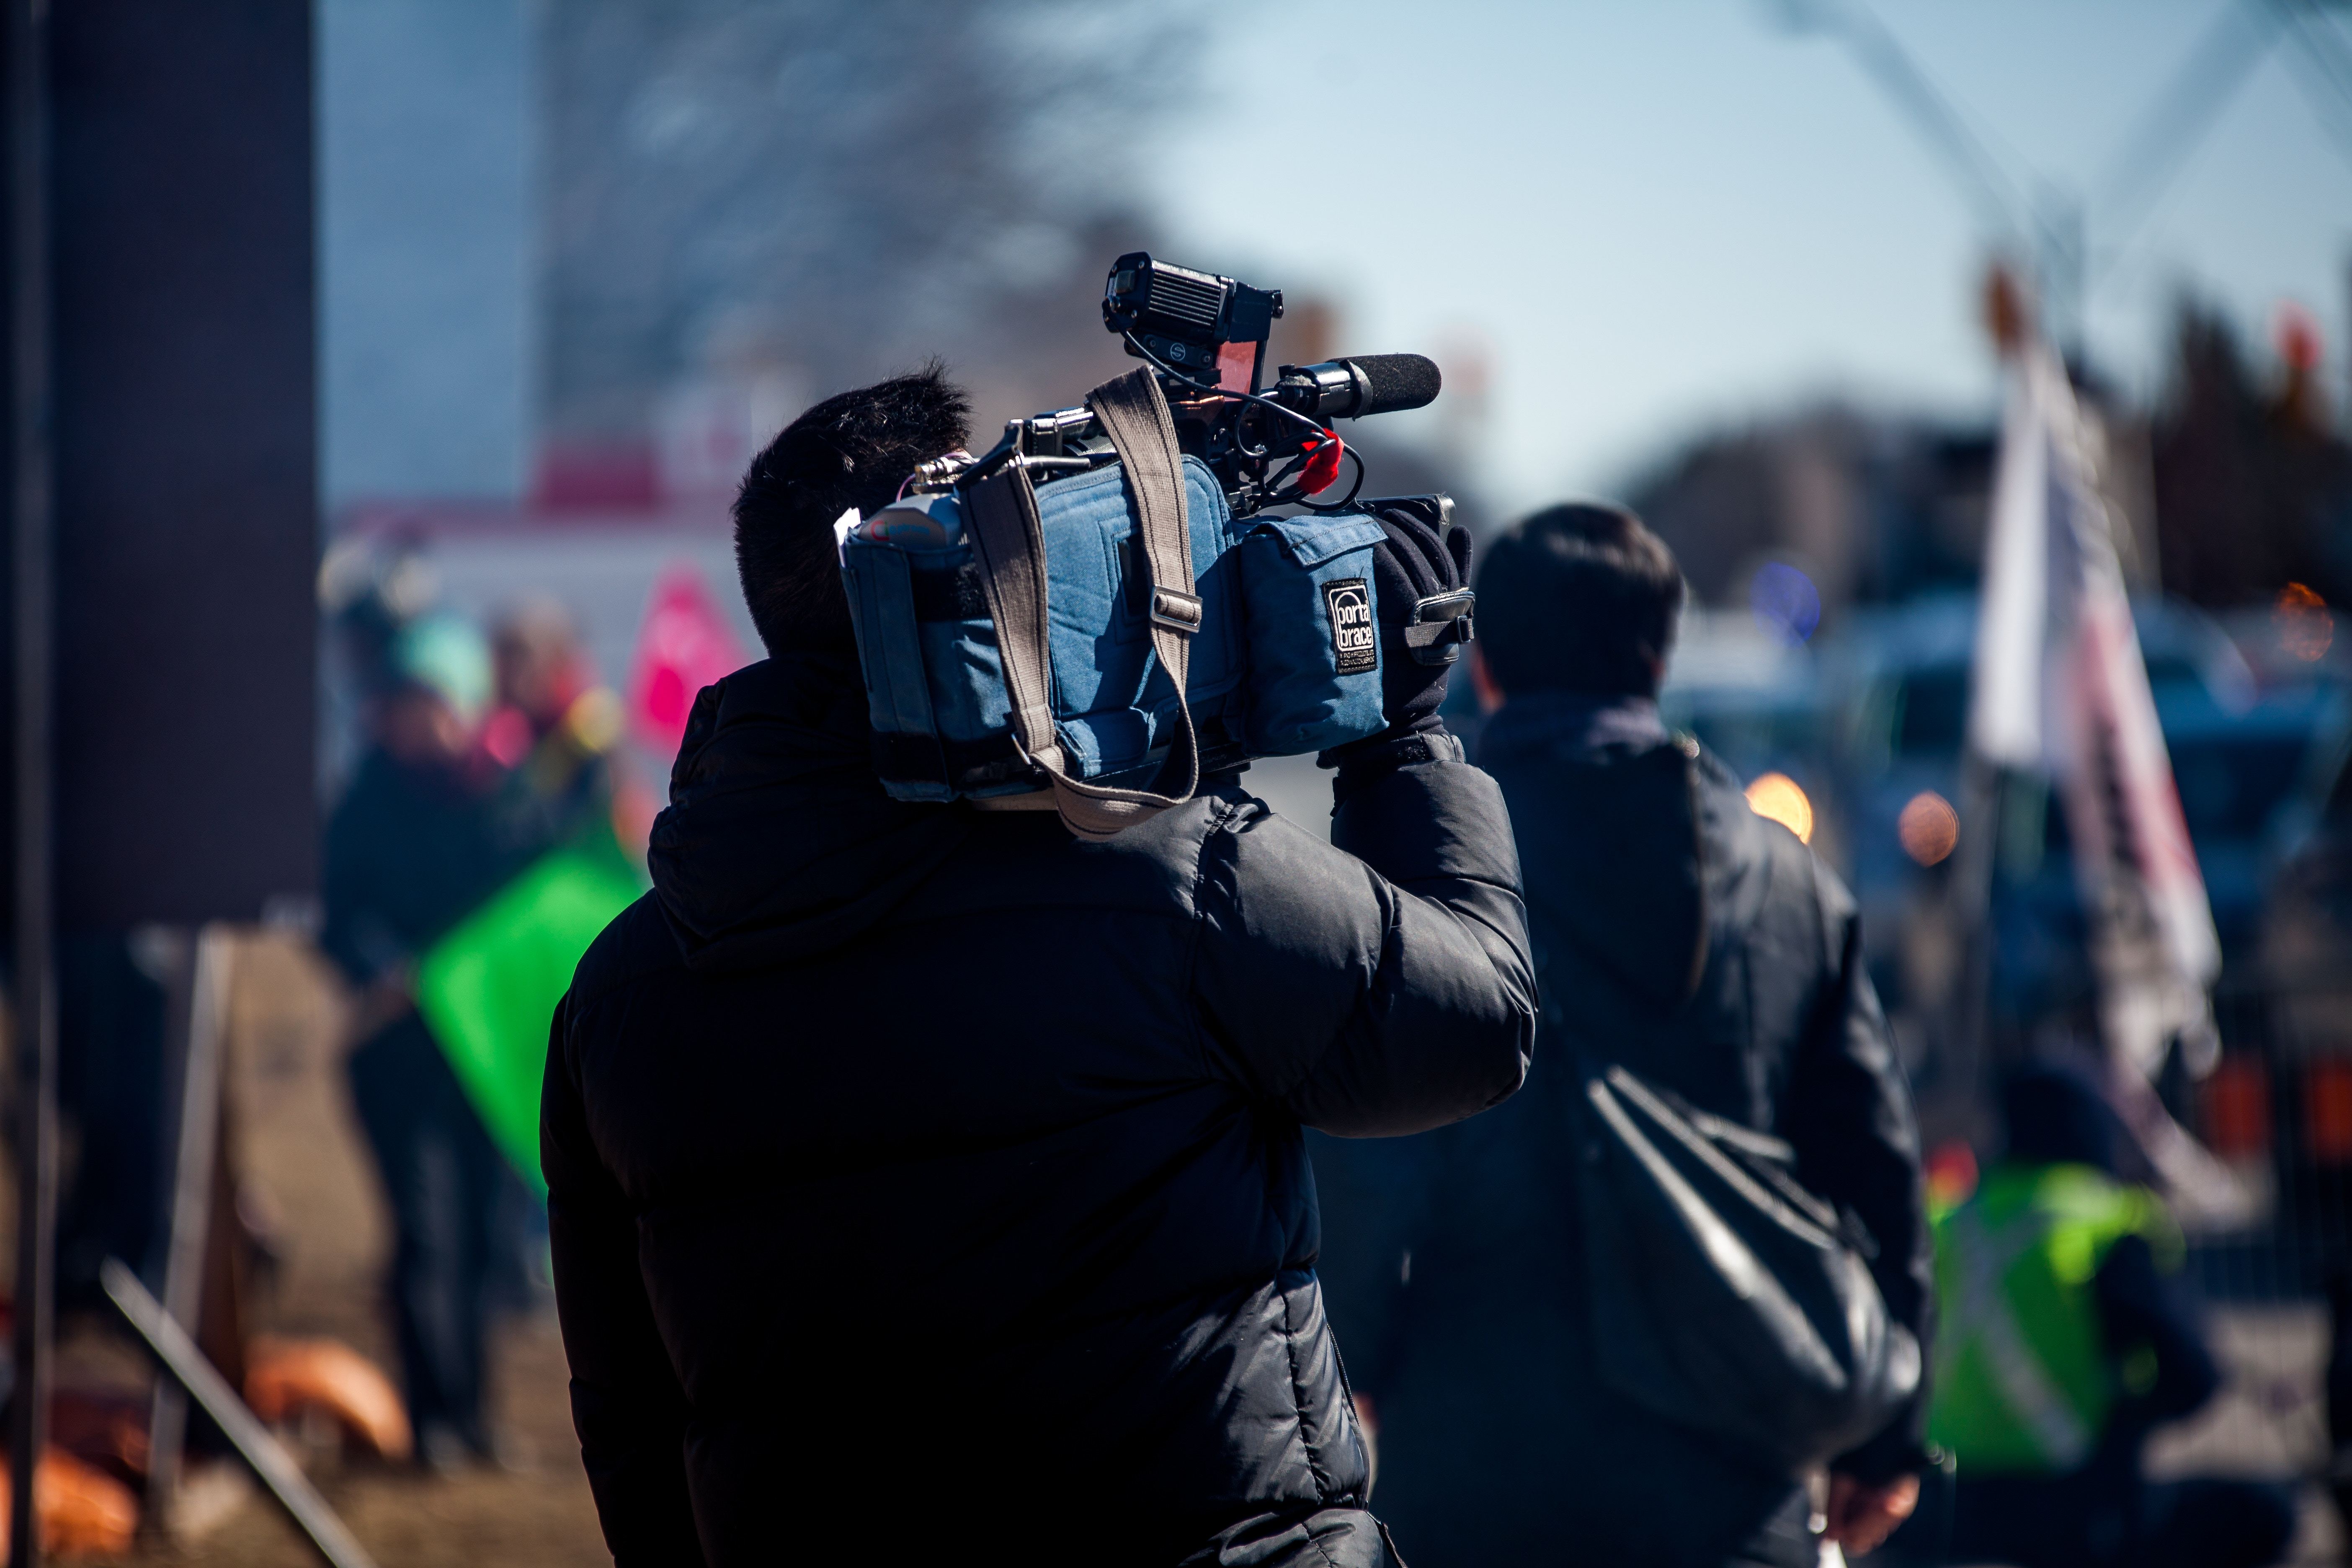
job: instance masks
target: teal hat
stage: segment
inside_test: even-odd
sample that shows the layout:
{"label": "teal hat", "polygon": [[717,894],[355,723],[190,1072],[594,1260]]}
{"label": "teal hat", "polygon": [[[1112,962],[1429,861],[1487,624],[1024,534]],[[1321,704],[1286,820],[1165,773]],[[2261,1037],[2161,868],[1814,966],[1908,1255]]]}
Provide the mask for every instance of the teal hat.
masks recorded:
{"label": "teal hat", "polygon": [[487,640],[471,623],[454,615],[437,614],[415,619],[401,629],[392,645],[390,663],[395,678],[436,692],[468,722],[480,719],[490,700],[494,681],[492,660]]}

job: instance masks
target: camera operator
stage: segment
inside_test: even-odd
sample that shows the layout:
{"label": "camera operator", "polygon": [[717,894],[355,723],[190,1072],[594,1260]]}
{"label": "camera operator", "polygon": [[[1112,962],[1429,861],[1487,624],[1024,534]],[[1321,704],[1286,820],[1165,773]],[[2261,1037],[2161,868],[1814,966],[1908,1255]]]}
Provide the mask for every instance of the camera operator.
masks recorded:
{"label": "camera operator", "polygon": [[[654,891],[614,921],[583,962],[554,1021],[541,1123],[556,1278],[578,1432],[608,1542],[620,1564],[804,1561],[1388,1564],[1397,1559],[1364,1503],[1367,1463],[1314,1271],[1318,1224],[1301,1125],[1356,1137],[1409,1133],[1467,1117],[1513,1093],[1526,1071],[1535,1006],[1516,857],[1500,793],[1435,721],[1446,671],[1382,649],[1390,730],[1328,759],[1337,765],[1332,841],[1273,815],[1232,778],[1101,843],[1073,838],[1051,813],[896,803],[881,790],[832,523],[847,508],[880,510],[914,467],[965,443],[967,402],[933,370],[834,397],[801,416],[753,461],[735,509],[741,584],[770,657],[700,694],[651,846]],[[1391,509],[1378,569],[1386,605],[1460,584],[1465,562],[1410,504]]]}

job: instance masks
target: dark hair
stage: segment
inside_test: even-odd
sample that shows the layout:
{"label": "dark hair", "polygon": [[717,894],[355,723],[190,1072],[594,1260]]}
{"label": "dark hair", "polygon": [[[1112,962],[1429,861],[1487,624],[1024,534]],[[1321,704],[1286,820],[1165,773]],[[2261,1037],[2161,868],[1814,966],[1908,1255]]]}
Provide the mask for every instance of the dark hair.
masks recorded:
{"label": "dark hair", "polygon": [[741,586],[754,626],[771,654],[791,649],[852,648],[854,637],[831,525],[849,507],[868,516],[888,506],[913,468],[966,444],[971,403],[935,361],[918,372],[828,398],[796,417],[750,463],[733,507],[735,547]]}
{"label": "dark hair", "polygon": [[1545,690],[1654,696],[1684,597],[1684,582],[1673,552],[1630,511],[1610,505],[1568,502],[1532,515],[1486,550],[1476,579],[1478,645],[1490,672],[1507,695]]}
{"label": "dark hair", "polygon": [[2073,1063],[2032,1063],[2012,1072],[2002,1084],[2001,1096],[2007,1135],[2007,1158],[2029,1163],[2081,1163],[2116,1174],[2126,1143],[2124,1128],[2102,1089],[2088,1072]]}

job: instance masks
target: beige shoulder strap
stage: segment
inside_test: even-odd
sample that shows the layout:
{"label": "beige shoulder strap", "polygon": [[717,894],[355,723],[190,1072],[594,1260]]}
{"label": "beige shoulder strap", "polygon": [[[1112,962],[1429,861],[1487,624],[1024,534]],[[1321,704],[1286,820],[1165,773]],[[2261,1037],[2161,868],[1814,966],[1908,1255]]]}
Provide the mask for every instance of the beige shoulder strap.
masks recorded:
{"label": "beige shoulder strap", "polygon": [[1055,735],[1052,717],[1045,554],[1035,494],[1025,471],[1014,461],[965,493],[981,584],[994,623],[1015,741],[1050,775],[1055,803],[1067,829],[1079,837],[1101,840],[1192,797],[1199,783],[1197,743],[1186,694],[1191,638],[1200,628],[1202,610],[1195,588],[1181,456],[1170,412],[1151,371],[1140,368],[1096,388],[1087,399],[1119,454],[1138,520],[1139,552],[1150,574],[1150,625],[1153,652],[1174,683],[1180,727],[1150,790],[1115,789],[1070,778]]}

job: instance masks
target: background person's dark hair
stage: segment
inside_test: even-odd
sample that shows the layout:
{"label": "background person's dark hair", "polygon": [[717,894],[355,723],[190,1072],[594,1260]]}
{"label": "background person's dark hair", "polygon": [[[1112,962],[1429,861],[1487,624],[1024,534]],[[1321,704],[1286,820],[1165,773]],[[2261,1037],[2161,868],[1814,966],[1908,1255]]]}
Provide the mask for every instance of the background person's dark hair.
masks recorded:
{"label": "background person's dark hair", "polygon": [[772,655],[790,649],[854,649],[854,637],[831,524],[850,506],[869,516],[889,505],[914,467],[966,445],[969,433],[970,401],[935,362],[919,371],[830,397],[793,419],[750,464],[733,507],[735,545],[740,583],[754,626]]}
{"label": "background person's dark hair", "polygon": [[2023,1163],[2085,1164],[2111,1174],[2119,1173],[2130,1137],[2095,1078],[2081,1065],[2039,1061],[2013,1070],[2000,1087],[2009,1159]]}
{"label": "background person's dark hair", "polygon": [[1507,697],[1542,690],[1567,690],[1605,695],[1654,696],[1685,588],[1672,551],[1625,509],[1597,503],[1567,503],[1538,511],[1485,550],[1475,583],[1478,645],[1488,669]]}

